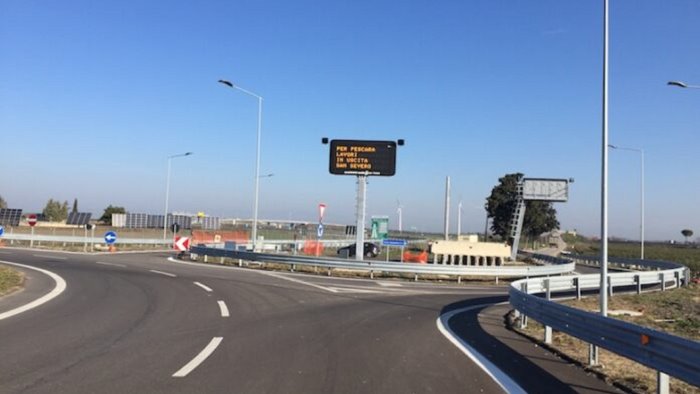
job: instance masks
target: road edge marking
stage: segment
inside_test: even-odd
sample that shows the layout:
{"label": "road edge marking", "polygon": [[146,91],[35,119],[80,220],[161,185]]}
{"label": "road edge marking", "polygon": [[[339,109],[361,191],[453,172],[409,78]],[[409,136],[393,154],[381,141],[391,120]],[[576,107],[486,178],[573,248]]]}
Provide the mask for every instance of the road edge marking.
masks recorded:
{"label": "road edge marking", "polygon": [[40,268],[27,265],[5,261],[0,261],[1,263],[38,271],[50,277],[54,280],[55,284],[54,288],[48,293],[26,304],[8,311],[0,313],[0,320],[8,318],[35,308],[51,300],[61,294],[67,287],[65,280],[60,276],[50,271]]}
{"label": "road edge marking", "polygon": [[476,309],[509,303],[505,302],[494,304],[484,304],[466,307],[451,311],[440,315],[436,320],[437,327],[444,336],[454,345],[459,349],[489,376],[495,382],[506,392],[510,394],[516,393],[521,394],[527,394],[527,392],[521,387],[509,376],[484,356],[478,352],[465,341],[457,335],[452,330],[449,326],[449,321],[454,315]]}
{"label": "road edge marking", "polygon": [[180,369],[171,376],[173,377],[185,377],[196,368],[203,362],[213,353],[223,340],[223,337],[213,337],[211,341],[206,345],[204,349],[185,365]]}

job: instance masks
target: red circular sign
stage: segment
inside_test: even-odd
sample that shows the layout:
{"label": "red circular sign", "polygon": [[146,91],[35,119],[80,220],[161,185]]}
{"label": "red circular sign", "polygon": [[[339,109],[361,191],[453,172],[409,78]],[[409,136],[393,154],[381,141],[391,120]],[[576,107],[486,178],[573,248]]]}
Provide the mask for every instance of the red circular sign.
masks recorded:
{"label": "red circular sign", "polygon": [[33,214],[31,214],[27,216],[27,223],[32,227],[36,225],[37,221],[37,215]]}

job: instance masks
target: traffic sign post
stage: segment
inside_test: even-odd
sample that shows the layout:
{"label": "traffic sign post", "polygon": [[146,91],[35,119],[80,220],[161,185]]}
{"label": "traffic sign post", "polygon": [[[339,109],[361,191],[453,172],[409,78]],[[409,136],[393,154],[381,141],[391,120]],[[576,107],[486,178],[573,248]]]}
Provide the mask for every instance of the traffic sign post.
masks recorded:
{"label": "traffic sign post", "polygon": [[175,236],[173,245],[173,249],[183,252],[189,250],[190,246],[190,239],[187,237]]}
{"label": "traffic sign post", "polygon": [[37,215],[35,214],[31,214],[27,216],[27,223],[31,228],[30,248],[33,247],[34,242],[34,238],[35,232],[34,228],[37,222]]}
{"label": "traffic sign post", "polygon": [[[407,241],[402,239],[388,239],[388,238],[382,240],[382,245],[386,246],[386,260],[388,263],[389,259],[389,251],[392,245],[393,246],[400,246],[403,252],[403,248],[407,245]],[[403,259],[403,253],[401,253],[401,259]]]}
{"label": "traffic sign post", "polygon": [[116,232],[112,231],[109,231],[104,234],[104,238],[105,242],[109,247],[109,251],[113,253],[115,249],[114,244],[115,242],[116,244],[117,236]]}
{"label": "traffic sign post", "polygon": [[356,260],[362,261],[364,256],[364,232],[366,212],[366,200],[367,178],[371,176],[394,176],[396,169],[396,156],[397,146],[404,146],[404,140],[390,141],[344,140],[330,140],[324,137],[321,143],[326,144],[330,143],[329,173],[337,175],[353,175],[357,177],[356,230]]}
{"label": "traffic sign post", "polygon": [[104,234],[104,239],[106,244],[111,245],[115,243],[117,239],[117,235],[116,232],[112,231],[109,231]]}

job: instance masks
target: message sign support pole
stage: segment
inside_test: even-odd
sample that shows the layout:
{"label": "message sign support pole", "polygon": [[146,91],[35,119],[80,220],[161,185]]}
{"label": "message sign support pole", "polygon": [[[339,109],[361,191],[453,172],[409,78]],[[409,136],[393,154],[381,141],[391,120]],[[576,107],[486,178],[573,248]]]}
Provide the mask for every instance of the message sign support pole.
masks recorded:
{"label": "message sign support pole", "polygon": [[366,209],[366,197],[367,175],[359,175],[357,178],[357,196],[356,219],[356,260],[362,261],[364,257],[364,233]]}

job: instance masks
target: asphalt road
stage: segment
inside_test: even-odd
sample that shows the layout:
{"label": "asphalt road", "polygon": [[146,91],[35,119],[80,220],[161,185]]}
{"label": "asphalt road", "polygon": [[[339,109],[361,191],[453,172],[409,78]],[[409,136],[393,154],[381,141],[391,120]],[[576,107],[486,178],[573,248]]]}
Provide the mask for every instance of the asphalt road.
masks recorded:
{"label": "asphalt road", "polygon": [[[475,305],[494,304],[506,300],[506,287],[458,285],[346,279],[170,262],[165,254],[83,255],[8,249],[1,249],[0,259],[46,269],[62,277],[68,283],[65,291],[51,301],[29,311],[0,320],[0,393],[49,393],[225,393],[411,393],[504,392],[500,386],[436,328],[436,320],[441,313]],[[451,321],[460,337],[498,364],[521,361],[513,371],[523,388],[531,392],[561,391],[600,392],[612,391],[601,382],[581,372],[576,375],[566,363],[539,365],[531,360],[552,357],[494,323],[480,324],[482,308],[454,315]],[[51,290],[54,281],[35,271],[23,269],[28,277],[26,290],[0,299],[0,314]]]}

